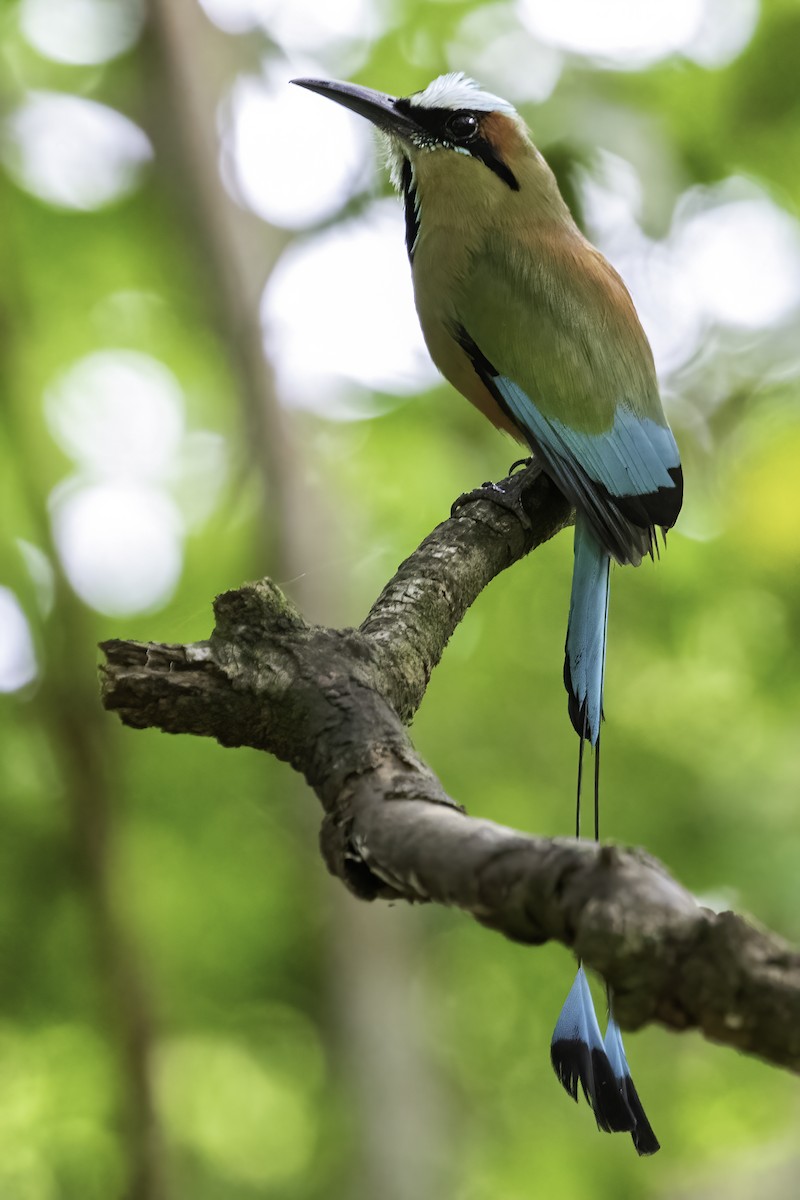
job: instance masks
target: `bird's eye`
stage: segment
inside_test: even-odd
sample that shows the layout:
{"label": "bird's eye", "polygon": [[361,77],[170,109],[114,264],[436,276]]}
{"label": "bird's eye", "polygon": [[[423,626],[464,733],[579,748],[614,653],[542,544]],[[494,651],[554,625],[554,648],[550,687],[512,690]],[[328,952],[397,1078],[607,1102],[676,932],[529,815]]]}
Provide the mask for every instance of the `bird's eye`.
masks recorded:
{"label": "bird's eye", "polygon": [[473,139],[478,133],[479,123],[477,118],[473,113],[457,112],[447,122],[447,133],[457,142],[467,142]]}

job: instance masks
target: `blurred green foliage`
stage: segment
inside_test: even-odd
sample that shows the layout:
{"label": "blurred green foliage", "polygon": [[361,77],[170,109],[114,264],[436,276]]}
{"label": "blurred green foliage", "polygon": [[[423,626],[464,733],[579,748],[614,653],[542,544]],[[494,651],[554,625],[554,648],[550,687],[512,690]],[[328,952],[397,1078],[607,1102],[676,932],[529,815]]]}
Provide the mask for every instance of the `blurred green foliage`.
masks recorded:
{"label": "blurred green foliage", "polygon": [[[265,559],[265,483],[252,449],[235,349],[221,330],[207,264],[160,142],[154,161],[131,192],[110,205],[70,212],[1,174],[0,367],[0,584],[14,594],[29,624],[36,676],[0,699],[0,1196],[5,1200],[101,1200],[162,1194],[134,1177],[149,1131],[157,1130],[163,1194],[196,1200],[317,1199],[368,1194],[357,1174],[362,1132],[352,1099],[337,1007],[336,923],[344,920],[315,849],[314,803],[284,765],[201,741],[124,729],[98,705],[95,644],[112,636],[183,642],[207,636],[213,595],[280,564]],[[800,937],[800,758],[796,728],[800,706],[800,383],[792,366],[762,382],[758,339],[710,407],[701,373],[673,385],[675,427],[686,455],[690,518],[659,566],[614,573],[604,763],[606,833],[645,846],[709,903],[747,910],[791,939]],[[570,1106],[550,1074],[547,1050],[552,1024],[573,975],[568,955],[556,946],[533,951],[508,944],[450,912],[413,913],[417,947],[402,970],[425,1018],[409,1035],[439,1081],[443,1108],[438,1195],[467,1200],[592,1197],[790,1196],[799,1101],[795,1081],[755,1061],[653,1028],[627,1040],[637,1085],[664,1148],[654,1161],[638,1161],[627,1139],[598,1136],[588,1110]],[[618,72],[569,58],[552,97],[525,113],[577,202],[576,172],[600,148],[641,161],[644,228],[663,237],[681,192],[743,173],[791,212],[800,188],[799,13],[795,0],[770,0],[743,54],[717,70],[671,58],[645,70]],[[538,833],[569,833],[575,745],[559,680],[572,551],[564,535],[495,582],[466,616],[434,677],[412,732],[449,791],[476,814]],[[136,350],[166,364],[182,387],[186,436],[209,430],[224,448],[225,478],[211,482],[196,461],[165,486],[185,518],[178,584],[146,611],[111,617],[76,596],[54,540],[53,517],[65,488],[99,481],[55,439],[44,401],[58,376],[83,356],[102,349]],[[406,400],[378,397],[379,415],[347,423],[288,413],[309,487],[302,520],[326,527],[325,553],[300,555],[302,580],[278,579],[298,600],[313,591],[316,618],[356,624],[397,564],[446,512],[458,493],[505,470],[516,452],[443,386]],[[122,56],[102,65],[64,65],[39,54],[23,39],[13,3],[0,25],[4,109],[10,115],[33,88],[65,91],[107,103],[147,126],[152,117],[153,31]],[[397,1],[393,25],[366,48],[357,78],[394,92],[408,93],[451,65],[444,52],[476,4]],[[259,35],[214,34],[221,58],[278,53]],[[215,484],[208,512],[193,518],[193,498]],[[719,337],[709,343],[713,367],[733,352]],[[373,1010],[377,1038],[398,1037]]]}

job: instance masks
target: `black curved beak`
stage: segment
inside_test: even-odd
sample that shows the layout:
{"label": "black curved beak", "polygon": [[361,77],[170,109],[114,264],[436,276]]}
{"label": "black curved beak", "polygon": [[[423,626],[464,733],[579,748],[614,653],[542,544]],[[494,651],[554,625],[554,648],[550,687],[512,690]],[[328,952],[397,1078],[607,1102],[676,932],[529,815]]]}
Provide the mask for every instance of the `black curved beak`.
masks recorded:
{"label": "black curved beak", "polygon": [[398,103],[405,107],[405,102],[389,95],[350,83],[309,79],[294,79],[292,83],[331,99],[367,119],[381,130],[401,137],[410,138],[420,132],[420,127],[407,112],[398,107]]}

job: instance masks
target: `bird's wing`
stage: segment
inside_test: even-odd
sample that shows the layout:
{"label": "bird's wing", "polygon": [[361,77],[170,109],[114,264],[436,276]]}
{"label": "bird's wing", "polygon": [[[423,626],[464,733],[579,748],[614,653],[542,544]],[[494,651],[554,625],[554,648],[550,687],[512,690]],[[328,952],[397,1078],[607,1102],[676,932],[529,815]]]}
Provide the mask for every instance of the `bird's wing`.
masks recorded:
{"label": "bird's wing", "polygon": [[557,485],[586,515],[604,547],[621,562],[637,562],[652,546],[653,526],[671,527],[680,511],[682,483],[678,450],[661,408],[651,352],[624,284],[601,255],[575,234],[551,244],[539,238],[537,258],[518,247],[515,255],[490,244],[473,258],[472,269],[456,304],[457,320],[453,333],[492,395],[540,454]]}

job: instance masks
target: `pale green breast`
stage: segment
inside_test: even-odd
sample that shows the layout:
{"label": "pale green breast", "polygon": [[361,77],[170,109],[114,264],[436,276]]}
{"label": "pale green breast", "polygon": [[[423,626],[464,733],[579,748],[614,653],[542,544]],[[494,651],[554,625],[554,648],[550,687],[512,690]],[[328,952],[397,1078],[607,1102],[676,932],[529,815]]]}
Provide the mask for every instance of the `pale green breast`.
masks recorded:
{"label": "pale green breast", "polygon": [[435,364],[449,382],[497,427],[524,442],[524,435],[499,405],[476,372],[471,361],[454,336],[454,331],[461,322],[458,306],[468,287],[473,264],[470,212],[462,192],[454,191],[448,196],[446,190],[436,195],[437,204],[427,203],[416,244],[412,270],[416,308],[427,347]]}

